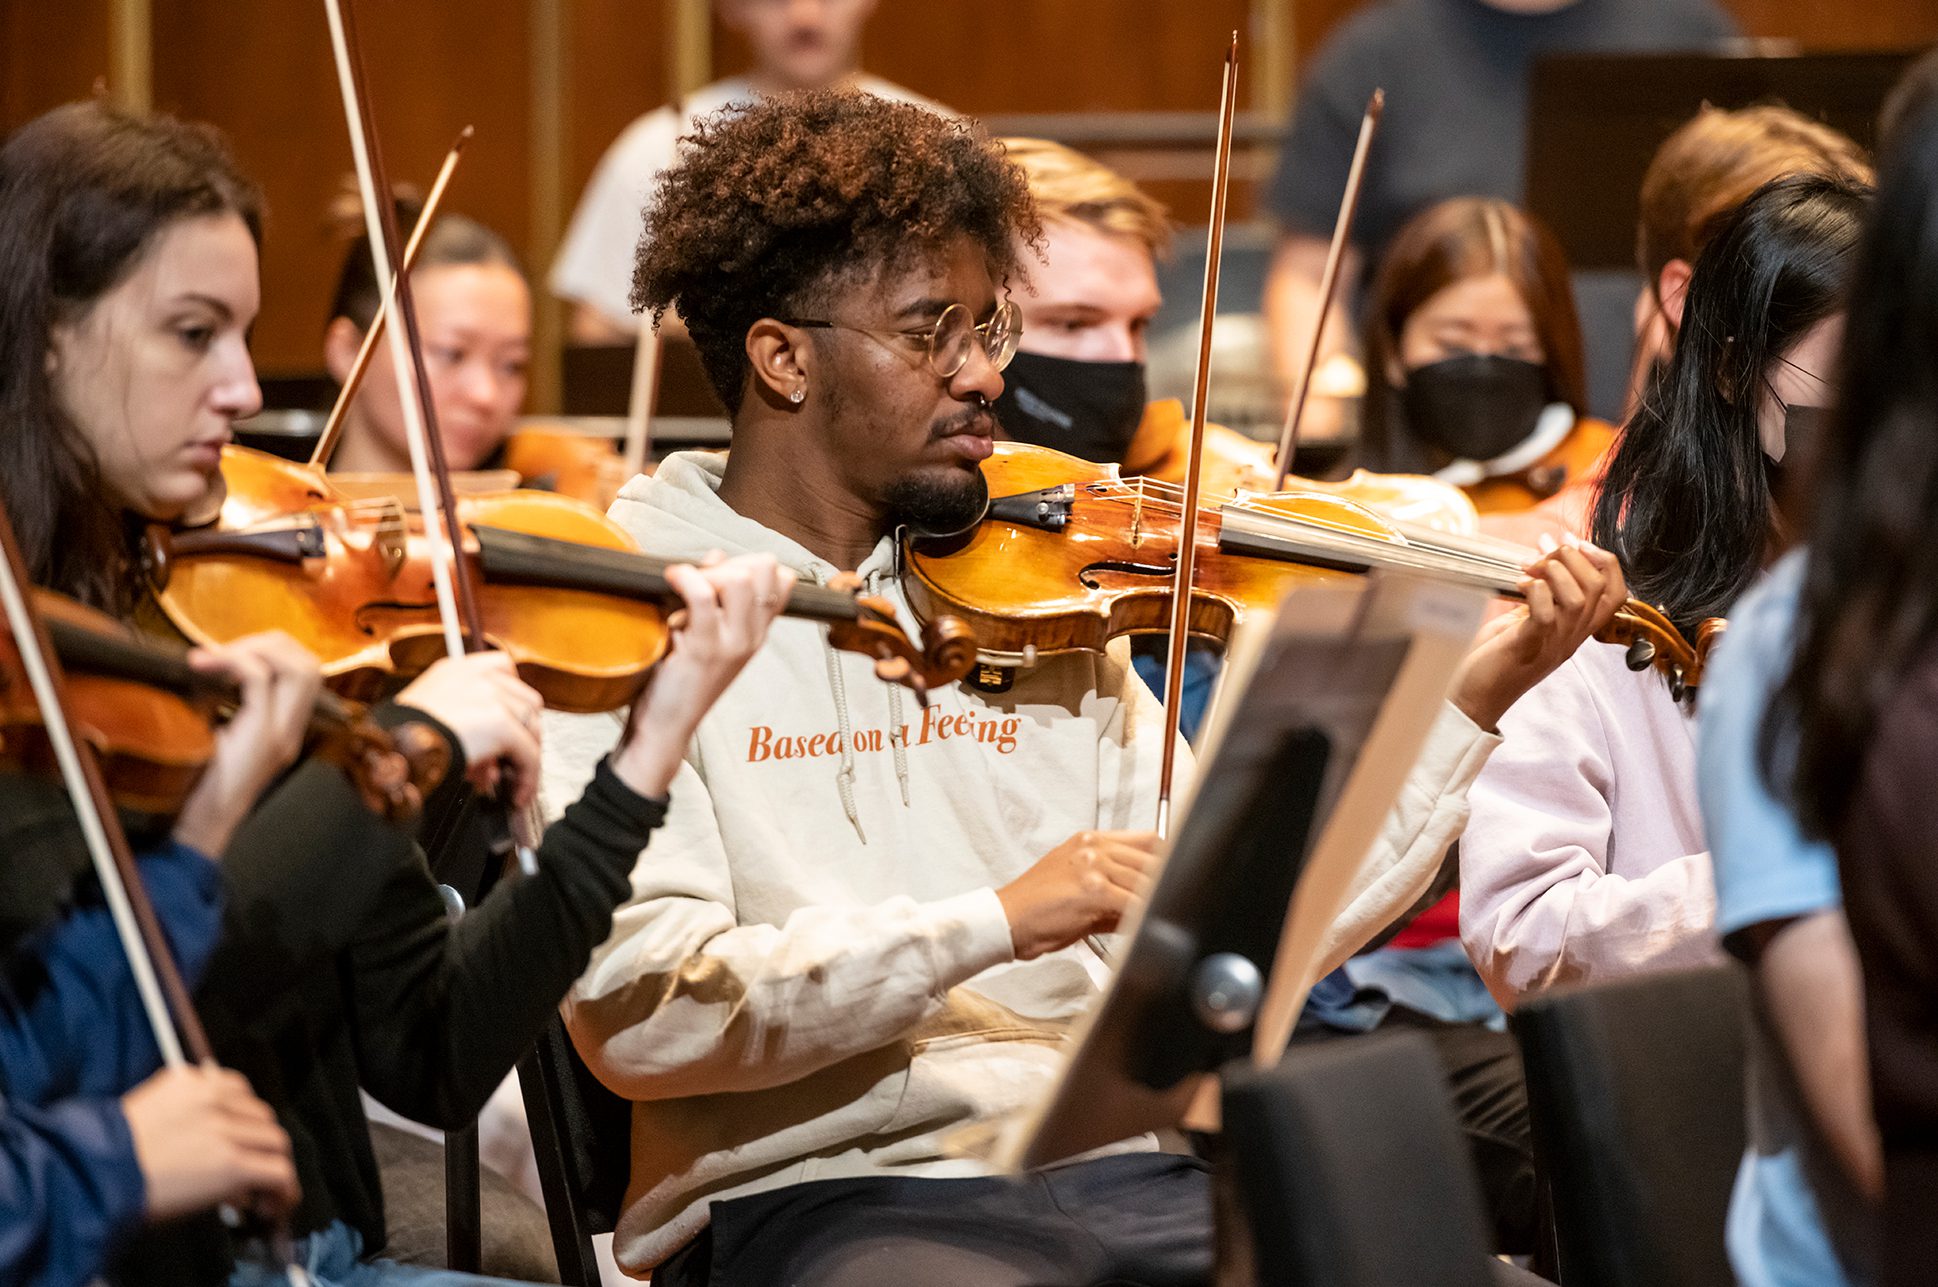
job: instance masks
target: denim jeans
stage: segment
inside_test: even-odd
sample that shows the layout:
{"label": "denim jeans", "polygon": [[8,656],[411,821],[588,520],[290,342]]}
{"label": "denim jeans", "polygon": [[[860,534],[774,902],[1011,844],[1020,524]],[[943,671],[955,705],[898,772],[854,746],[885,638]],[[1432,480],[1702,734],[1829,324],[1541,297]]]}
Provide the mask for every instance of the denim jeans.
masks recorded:
{"label": "denim jeans", "polygon": [[[438,1269],[403,1265],[383,1259],[363,1260],[361,1233],[340,1220],[295,1242],[295,1260],[307,1270],[312,1287],[501,1287],[510,1281]],[[282,1270],[254,1264],[238,1266],[230,1281],[230,1287],[290,1287],[291,1278]]]}

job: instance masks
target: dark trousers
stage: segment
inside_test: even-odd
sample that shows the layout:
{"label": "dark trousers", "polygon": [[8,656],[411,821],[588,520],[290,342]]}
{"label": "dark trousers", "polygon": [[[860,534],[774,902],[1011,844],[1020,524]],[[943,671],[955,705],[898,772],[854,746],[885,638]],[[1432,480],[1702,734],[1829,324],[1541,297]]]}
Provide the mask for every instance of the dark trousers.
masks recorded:
{"label": "dark trousers", "polygon": [[1203,1162],[1177,1154],[1146,1153],[1115,1156],[1043,1170],[1020,1178],[865,1178],[816,1181],[713,1204],[710,1227],[653,1272],[653,1287],[1095,1287],[1204,1287],[1213,1277],[1213,1244],[1209,1172]]}
{"label": "dark trousers", "polygon": [[[1514,1039],[1479,1024],[1450,1024],[1396,1005],[1382,1020],[1381,1031],[1402,1027],[1423,1031],[1431,1040],[1445,1072],[1455,1116],[1468,1143],[1479,1183],[1493,1226],[1496,1251],[1520,1256],[1536,1252],[1540,1227],[1538,1189],[1533,1157],[1524,1072]],[[1295,1043],[1349,1040],[1362,1034],[1322,1030],[1298,1033]]]}

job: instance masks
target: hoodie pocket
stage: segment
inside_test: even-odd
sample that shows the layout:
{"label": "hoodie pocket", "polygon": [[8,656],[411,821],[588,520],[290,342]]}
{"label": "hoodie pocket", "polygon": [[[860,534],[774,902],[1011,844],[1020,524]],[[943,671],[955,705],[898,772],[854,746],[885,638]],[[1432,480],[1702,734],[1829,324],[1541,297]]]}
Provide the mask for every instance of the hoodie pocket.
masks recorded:
{"label": "hoodie pocket", "polygon": [[1065,1059],[1070,1025],[1067,1020],[1041,1020],[1023,1016],[966,988],[954,988],[944,1009],[918,1027],[906,1041],[909,1063],[904,1089],[894,1112],[878,1133],[887,1136],[926,1134],[975,1121],[999,1118],[1036,1102],[1047,1090]]}

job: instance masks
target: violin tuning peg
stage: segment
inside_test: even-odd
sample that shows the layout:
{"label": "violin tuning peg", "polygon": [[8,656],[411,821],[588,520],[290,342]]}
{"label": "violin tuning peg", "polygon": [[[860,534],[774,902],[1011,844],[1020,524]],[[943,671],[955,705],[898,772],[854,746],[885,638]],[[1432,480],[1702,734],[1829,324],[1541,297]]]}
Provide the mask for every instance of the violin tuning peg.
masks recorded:
{"label": "violin tuning peg", "polygon": [[1673,700],[1679,703],[1683,701],[1688,691],[1685,679],[1683,668],[1675,665],[1671,668],[1670,679],[1670,690]]}
{"label": "violin tuning peg", "polygon": [[1626,653],[1626,665],[1631,671],[1638,672],[1645,670],[1654,664],[1657,654],[1657,649],[1652,641],[1644,637],[1637,637],[1631,641]]}
{"label": "violin tuning peg", "polygon": [[878,659],[875,666],[875,672],[878,678],[890,683],[901,683],[909,678],[913,670],[912,666],[907,658],[899,656],[889,656]]}

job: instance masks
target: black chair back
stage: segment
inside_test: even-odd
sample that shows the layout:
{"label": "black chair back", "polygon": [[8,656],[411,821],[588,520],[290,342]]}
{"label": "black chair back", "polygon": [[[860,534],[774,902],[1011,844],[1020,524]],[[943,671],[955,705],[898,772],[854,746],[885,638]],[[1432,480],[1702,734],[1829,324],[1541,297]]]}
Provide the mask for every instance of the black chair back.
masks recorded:
{"label": "black chair back", "polygon": [[1548,993],[1522,1003],[1511,1021],[1524,1055],[1535,1156],[1552,1195],[1563,1287],[1708,1287],[1733,1281],[1724,1248],[1724,1219],[1745,1140],[1744,1095],[1747,983],[1738,966],[1721,965]]}
{"label": "black chair back", "polygon": [[1412,1032],[1374,1035],[1301,1050],[1296,1044],[1276,1069],[1227,1075],[1223,1095],[1223,1167],[1237,1191],[1229,1196],[1247,1228],[1236,1235],[1250,1246],[1252,1279],[1261,1284],[1298,1284],[1302,1287],[1482,1287],[1491,1282],[1482,1202],[1449,1106],[1441,1067],[1426,1037]]}
{"label": "black chair back", "polygon": [[591,1244],[592,1236],[613,1231],[623,1205],[631,1162],[631,1105],[602,1085],[578,1056],[560,1018],[547,1023],[532,1050],[518,1066],[561,1282],[572,1287],[600,1287],[601,1277]]}

